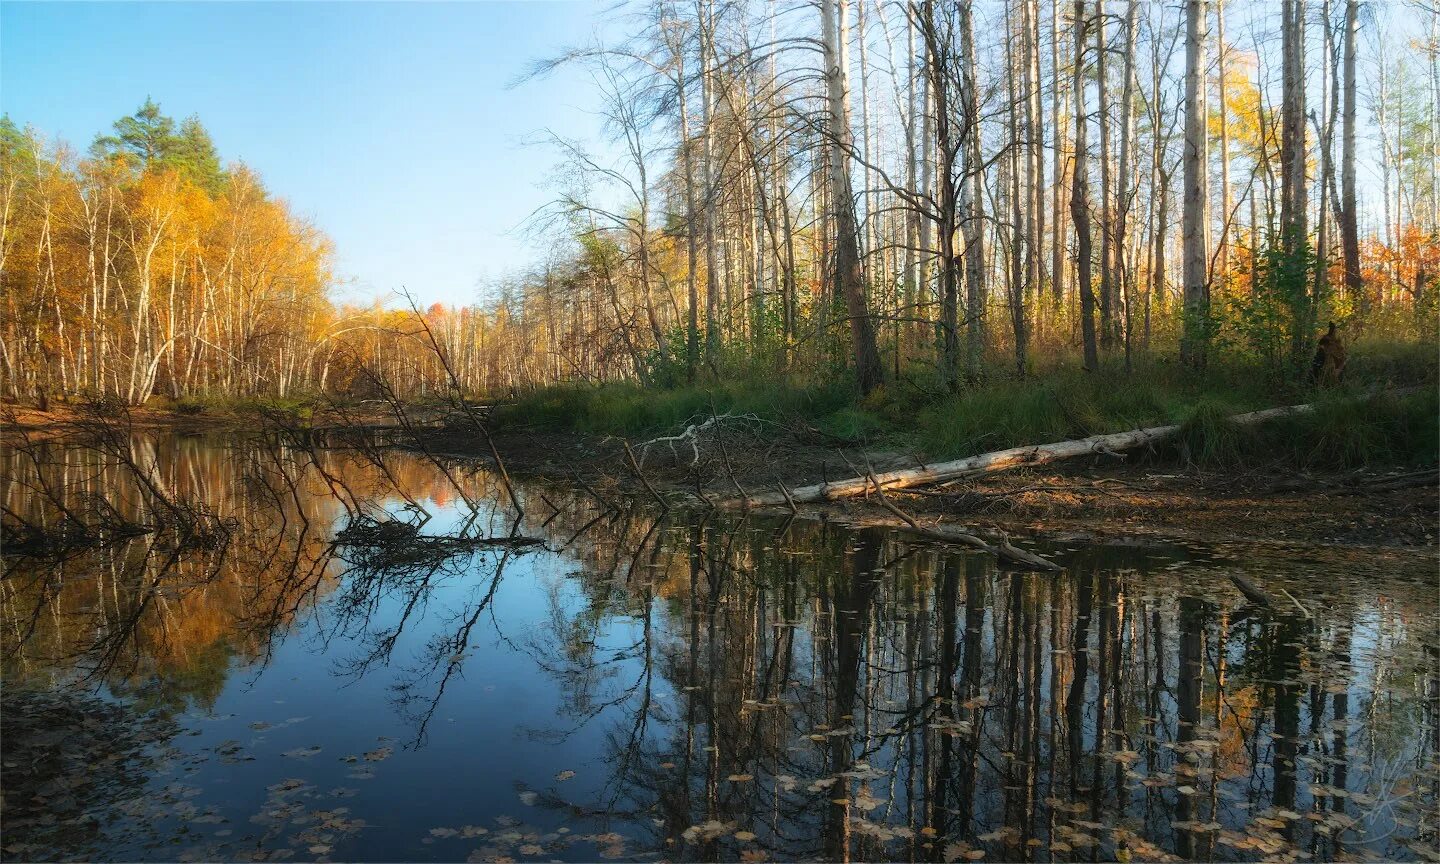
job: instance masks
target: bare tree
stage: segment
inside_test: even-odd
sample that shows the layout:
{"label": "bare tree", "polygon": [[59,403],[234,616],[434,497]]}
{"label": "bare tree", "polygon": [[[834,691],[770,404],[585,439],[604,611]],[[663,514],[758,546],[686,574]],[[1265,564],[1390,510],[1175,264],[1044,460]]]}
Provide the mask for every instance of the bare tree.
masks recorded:
{"label": "bare tree", "polygon": [[1186,114],[1183,170],[1184,174],[1183,221],[1184,314],[1181,361],[1195,370],[1206,366],[1209,322],[1208,244],[1208,224],[1206,98],[1206,0],[1186,0]]}
{"label": "bare tree", "polygon": [[1092,246],[1088,188],[1088,140],[1084,69],[1087,21],[1086,0],[1074,0],[1074,18],[1075,38],[1072,77],[1072,96],[1075,107],[1075,153],[1072,182],[1071,213],[1075,226],[1077,249],[1076,276],[1080,294],[1084,368],[1089,371],[1098,371],[1099,365],[1095,328],[1095,299],[1092,281]]}
{"label": "bare tree", "polygon": [[853,150],[848,111],[848,39],[846,33],[846,1],[822,0],[821,7],[830,148],[830,178],[831,206],[835,224],[835,281],[846,308],[856,366],[857,381],[862,392],[868,394],[883,382],[883,369],[878,352],[873,323],[870,316],[858,242],[858,229],[849,172],[849,161]]}

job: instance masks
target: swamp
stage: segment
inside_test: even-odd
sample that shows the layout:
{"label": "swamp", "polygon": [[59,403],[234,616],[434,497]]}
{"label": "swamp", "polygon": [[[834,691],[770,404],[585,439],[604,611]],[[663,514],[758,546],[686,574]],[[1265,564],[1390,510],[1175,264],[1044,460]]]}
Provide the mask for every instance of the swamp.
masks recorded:
{"label": "swamp", "polygon": [[[1061,860],[1307,860],[1433,857],[1440,740],[1433,557],[1408,551],[1317,549],[1310,555],[1217,544],[1033,542],[1062,572],[1009,569],[989,555],[882,528],[780,513],[672,510],[537,481],[516,481],[513,498],[493,471],[389,447],[306,448],[273,433],[133,431],[106,446],[47,440],[6,452],[4,506],[33,523],[79,520],[64,546],[6,555],[3,594],[5,857],[26,860]],[[1228,579],[1238,572],[1280,602],[1253,604]],[[91,544],[78,535],[103,517],[116,539]]]}

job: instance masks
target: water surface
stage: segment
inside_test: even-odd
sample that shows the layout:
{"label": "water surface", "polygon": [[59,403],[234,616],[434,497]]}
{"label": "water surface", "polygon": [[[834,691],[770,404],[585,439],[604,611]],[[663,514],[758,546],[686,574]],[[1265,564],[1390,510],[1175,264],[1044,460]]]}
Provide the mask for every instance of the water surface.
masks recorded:
{"label": "water surface", "polygon": [[[274,441],[156,435],[129,440],[127,454],[56,445],[38,458],[5,453],[2,499],[13,512],[47,519],[46,489],[85,512],[152,513],[156,495],[204,512],[226,531],[188,540],[166,531],[49,558],[5,557],[3,582],[5,858],[157,860],[1106,860],[1127,849],[1135,859],[1284,860],[1434,857],[1440,700],[1434,561],[1155,546],[1037,546],[1066,566],[1062,575],[1001,570],[991,559],[882,530],[751,515],[653,512],[640,505],[606,508],[590,493],[536,485],[517,489],[523,514],[488,473],[397,451],[319,452]],[[337,545],[341,536],[527,537],[540,543]],[[1245,574],[1291,605],[1249,606],[1227,580]]]}

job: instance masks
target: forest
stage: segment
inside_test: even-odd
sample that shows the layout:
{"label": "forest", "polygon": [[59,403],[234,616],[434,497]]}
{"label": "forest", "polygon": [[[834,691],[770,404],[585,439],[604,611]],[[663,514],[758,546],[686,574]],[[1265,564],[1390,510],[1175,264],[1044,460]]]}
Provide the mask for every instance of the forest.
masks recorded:
{"label": "forest", "polygon": [[9,401],[90,396],[127,402],[373,395],[376,386],[412,399],[457,387],[482,398],[511,397],[553,385],[626,384],[649,388],[737,386],[832,387],[912,404],[1001,382],[1086,372],[1202,379],[1218,366],[1283,387],[1302,383],[1325,325],[1335,321],[1353,356],[1374,358],[1411,345],[1410,361],[1432,367],[1437,328],[1435,274],[1440,258],[1440,15],[1426,3],[1061,0],[769,3],[658,0],[625,7],[625,40],[573,46],[517,72],[516,87],[568,64],[588,70],[610,139],[596,143],[548,136],[557,158],[553,202],[524,222],[544,253],[461,308],[424,304],[424,285],[358,305],[333,300],[337,278],[328,239],[245,164],[225,164],[199,117],[176,121],[150,99],[79,152],[7,117],[0,121],[0,349]]}
{"label": "forest", "polygon": [[[1432,0],[640,0],[588,7],[596,26],[578,41],[523,27],[581,4],[116,4],[0,3],[8,80],[28,40],[36,92],[67,107],[50,54],[86,85],[82,109],[47,115],[99,133],[73,144],[10,114],[0,116],[0,734],[6,861],[1025,861],[1440,861],[1440,628],[1435,581],[1440,480],[1440,9]],[[510,116],[471,126],[497,90],[525,94],[578,81],[572,108],[601,122],[536,130],[512,161],[494,158]],[[371,270],[442,275],[504,250],[482,208],[502,210],[530,250],[466,296],[431,275],[393,284],[354,269],[354,224],[384,222]],[[384,137],[422,129],[432,107],[473,78],[480,82],[453,136]],[[269,126],[235,134],[251,110],[222,96],[179,111],[192,87],[265,101]],[[156,47],[213,53],[213,68],[129,66]],[[127,87],[89,88],[94,62],[125,71]],[[506,182],[523,173],[543,204],[532,208]]]}

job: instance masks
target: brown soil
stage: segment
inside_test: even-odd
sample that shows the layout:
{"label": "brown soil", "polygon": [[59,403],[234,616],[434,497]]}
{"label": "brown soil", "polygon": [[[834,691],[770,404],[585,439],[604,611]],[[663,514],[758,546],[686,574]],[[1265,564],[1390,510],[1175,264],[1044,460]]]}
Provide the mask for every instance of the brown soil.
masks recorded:
{"label": "brown soil", "polygon": [[[915,517],[971,526],[975,529],[1110,541],[1164,538],[1202,542],[1407,549],[1434,553],[1440,529],[1440,486],[1434,471],[1379,467],[1359,472],[1299,475],[1284,471],[1208,472],[1185,466],[1161,454],[1136,454],[1125,460],[1103,457],[1009,471],[935,490],[888,493],[891,501]],[[707,442],[697,463],[688,445],[652,445],[647,456],[635,441],[630,445],[649,485],[668,497],[716,500],[739,496],[737,488],[753,492],[857,476],[868,463],[876,472],[918,464],[914,456],[829,446],[824,442],[798,440],[790,433],[759,430]],[[648,496],[619,440],[570,434],[513,432],[496,433],[495,443],[511,474],[563,481],[581,478],[605,495]],[[807,511],[852,520],[891,516],[873,503],[853,499],[812,506]],[[426,443],[433,451],[459,455],[486,455],[469,432],[438,432]]]}

